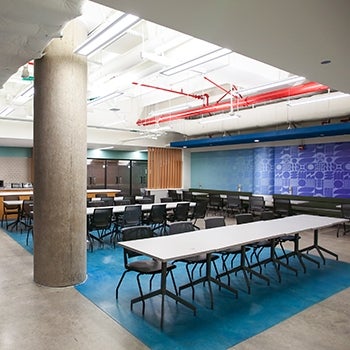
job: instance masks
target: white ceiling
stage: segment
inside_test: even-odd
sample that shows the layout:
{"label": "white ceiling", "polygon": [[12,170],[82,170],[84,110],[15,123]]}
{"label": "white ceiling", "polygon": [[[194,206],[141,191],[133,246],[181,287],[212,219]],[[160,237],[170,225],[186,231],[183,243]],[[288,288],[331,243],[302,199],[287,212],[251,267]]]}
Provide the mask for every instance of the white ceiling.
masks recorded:
{"label": "white ceiling", "polygon": [[[88,106],[88,147],[113,146],[117,149],[139,149],[149,145],[164,146],[173,140],[217,134],[236,133],[247,130],[266,128],[285,128],[296,125],[320,123],[327,119],[343,119],[350,114],[350,97],[300,106],[290,107],[290,98],[279,98],[270,103],[255,104],[243,109],[234,105],[235,99],[225,95],[224,89],[228,90],[233,86],[239,91],[285,80],[294,76],[304,76],[306,82],[317,82],[328,86],[331,90],[327,95],[340,94],[336,90],[350,94],[350,73],[347,67],[350,57],[350,48],[346,44],[350,34],[349,17],[350,3],[345,0],[326,1],[314,0],[281,1],[277,0],[253,1],[224,1],[216,2],[151,0],[147,1],[123,0],[100,0],[97,2],[148,20],[142,20],[125,33],[122,38],[88,59],[89,77],[88,88],[88,98],[92,99],[113,91],[119,91],[123,95],[94,106]],[[87,26],[88,31],[95,29],[103,20],[114,14],[115,10],[78,0],[65,1],[49,0],[45,1],[31,0],[24,4],[18,0],[5,0],[0,11],[0,27],[2,34],[0,41],[1,54],[0,62],[0,84],[5,84],[0,91],[0,110],[7,106],[15,109],[8,116],[0,117],[0,145],[17,146],[32,146],[32,100],[25,102],[16,100],[16,96],[32,83],[22,79],[22,66],[32,59],[39,58],[50,40],[59,36],[66,23],[83,12],[83,16],[77,19]],[[203,105],[202,100],[180,94],[208,95],[208,103],[213,104],[220,99],[232,102],[231,107],[241,118],[201,125],[200,119],[209,115],[200,115],[198,119],[182,119],[145,126],[138,126],[136,121],[163,114],[175,107],[180,111]],[[168,77],[161,73],[166,69],[221,47],[231,49],[232,53],[214,61]],[[33,64],[28,64],[29,74],[33,76]],[[133,82],[150,85],[155,88],[134,85]],[[320,64],[325,60],[330,60],[330,64]]]}

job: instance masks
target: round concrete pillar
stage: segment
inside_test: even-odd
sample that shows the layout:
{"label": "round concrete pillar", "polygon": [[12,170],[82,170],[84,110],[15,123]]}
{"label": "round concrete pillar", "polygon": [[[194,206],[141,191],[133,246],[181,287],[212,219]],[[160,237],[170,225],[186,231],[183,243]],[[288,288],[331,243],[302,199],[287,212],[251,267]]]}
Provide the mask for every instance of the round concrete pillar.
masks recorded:
{"label": "round concrete pillar", "polygon": [[86,30],[76,20],[65,26],[62,39],[54,39],[47,48],[43,57],[35,61],[34,128],[34,281],[39,284],[52,287],[59,287],[75,285],[85,280],[86,276],[86,135],[86,117],[87,65],[85,58],[73,53],[74,48],[86,38]]}

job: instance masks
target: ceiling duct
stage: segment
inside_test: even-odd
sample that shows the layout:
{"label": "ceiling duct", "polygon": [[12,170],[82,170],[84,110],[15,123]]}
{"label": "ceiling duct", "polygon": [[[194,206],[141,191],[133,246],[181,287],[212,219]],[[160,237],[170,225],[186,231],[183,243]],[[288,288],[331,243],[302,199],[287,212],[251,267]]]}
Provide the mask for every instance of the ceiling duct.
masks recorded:
{"label": "ceiling duct", "polygon": [[[237,98],[234,102],[234,107],[240,109],[255,105],[261,104],[267,102],[280,101],[278,100],[294,97],[299,97],[303,95],[319,93],[326,91],[328,91],[329,87],[315,82],[310,82],[296,86],[284,88],[241,98]],[[144,119],[140,119],[137,121],[137,125],[142,126],[152,125],[165,122],[170,122],[176,120],[196,117],[201,116],[209,116],[216,113],[229,112],[232,106],[231,101],[225,101],[223,102],[210,104],[199,107],[192,108],[150,117]]]}
{"label": "ceiling duct", "polygon": [[300,128],[270,131],[257,133],[245,134],[233,136],[228,136],[209,138],[195,139],[184,141],[171,142],[169,147],[188,148],[208,147],[219,146],[224,146],[238,144],[242,144],[262,142],[268,142],[284,140],[304,139],[311,138],[331,136],[347,135],[350,134],[350,123],[339,123],[335,124],[330,124]]}

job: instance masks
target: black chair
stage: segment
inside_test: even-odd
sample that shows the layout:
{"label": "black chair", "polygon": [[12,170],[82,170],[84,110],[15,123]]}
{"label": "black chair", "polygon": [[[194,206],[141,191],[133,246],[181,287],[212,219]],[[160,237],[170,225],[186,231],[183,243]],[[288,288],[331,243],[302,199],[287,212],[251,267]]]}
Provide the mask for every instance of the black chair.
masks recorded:
{"label": "black chair", "polygon": [[142,212],[141,205],[127,205],[122,216],[122,227],[138,226],[141,225],[142,221]]}
{"label": "black chair", "polygon": [[[17,217],[18,218],[20,214],[21,206],[19,205],[14,205],[3,203],[3,212],[1,222],[1,227],[3,227],[3,224],[5,220],[6,222],[6,226],[8,229],[8,217],[11,216],[16,215]],[[13,201],[20,200],[20,197],[17,195],[9,195],[3,197],[3,201]]]}
{"label": "black chair", "polygon": [[282,217],[289,216],[293,215],[290,199],[284,198],[279,198],[273,197],[273,211],[276,217]]}
{"label": "black chair", "polygon": [[[142,303],[142,314],[144,314],[145,308],[145,300],[140,278],[143,275],[147,275],[151,276],[149,289],[152,290],[152,280],[155,275],[160,275],[162,271],[162,265],[159,260],[147,258],[140,260],[141,254],[124,248],[123,254],[124,258],[124,267],[125,269],[117,285],[115,293],[118,300],[119,293],[119,289],[126,274],[132,271],[137,273],[137,281],[140,297],[135,299],[131,300],[131,309],[134,302],[141,301]],[[153,232],[149,226],[135,226],[135,227],[122,228],[122,240],[125,241],[149,238],[153,237]],[[176,266],[173,264],[167,264],[167,273],[170,273],[176,295],[178,294],[173,273],[172,271]]]}
{"label": "black chair", "polygon": [[196,224],[198,219],[204,219],[206,215],[207,211],[208,202],[205,200],[199,200],[201,201],[197,201],[193,209],[189,214],[188,217],[192,222],[194,227],[198,229],[200,229]]}
{"label": "black chair", "polygon": [[[246,272],[244,268],[245,262],[246,262],[249,267],[249,262],[245,254],[249,249],[248,247],[244,247],[245,251],[243,252],[243,247],[239,246],[229,248],[222,251],[216,252],[221,255],[222,267],[225,272],[221,274],[219,274],[219,278],[226,275],[228,279],[228,285],[230,285],[230,274],[229,269],[227,265],[227,261],[230,256],[231,258],[230,269],[233,269],[234,262],[242,253],[246,261],[242,260],[240,266],[236,267],[233,272],[237,273],[238,271],[242,270],[244,275],[245,280],[248,288],[248,292],[250,292],[250,286]],[[205,228],[208,229],[218,227],[226,226],[225,217],[223,216],[217,216],[205,218]]]}
{"label": "black chair", "polygon": [[153,204],[150,212],[144,223],[151,226],[153,232],[159,231],[159,235],[163,235],[165,232],[167,220],[167,213],[166,204]]}
{"label": "black chair", "polygon": [[177,190],[169,189],[168,192],[168,197],[172,198],[172,201],[177,202],[177,201],[181,201],[181,196],[178,192],[177,194]]}
{"label": "black chair", "polygon": [[189,209],[190,207],[190,203],[180,203],[182,202],[178,203],[174,209],[173,213],[170,213],[167,218],[170,222],[179,221],[184,221],[188,220]]}
{"label": "black chair", "polygon": [[102,205],[103,206],[114,206],[114,198],[112,197],[101,197]]}
{"label": "black chair", "polygon": [[[183,289],[191,287],[192,291],[192,299],[194,299],[194,292],[195,294],[194,286],[196,283],[193,278],[196,267],[199,266],[201,267],[207,263],[207,254],[200,254],[196,255],[174,261],[174,263],[180,262],[185,263],[185,266],[189,281],[189,283],[179,287],[179,293]],[[169,224],[169,235],[182,233],[194,231],[195,229],[191,221],[178,221]],[[216,255],[211,255],[211,261],[213,264],[216,273],[218,276],[218,270],[215,261],[220,257]],[[193,268],[190,271],[190,266]]]}
{"label": "black chair", "polygon": [[161,199],[160,197],[160,202],[163,203],[174,202],[173,198],[171,197],[162,197]]}
{"label": "black chair", "polygon": [[[250,245],[253,249],[253,251],[251,257],[251,262],[254,255],[255,257],[259,267],[260,273],[262,272],[262,269],[260,261],[260,256],[264,249],[269,248],[267,249],[271,249],[272,245],[272,241],[267,239],[268,240],[263,240],[252,244]],[[270,220],[275,218],[274,213],[271,211],[264,211],[266,212],[261,212],[260,217],[261,220]],[[249,219],[247,216],[245,223],[248,222],[254,221],[254,217]],[[237,224],[238,224],[242,223],[238,217],[238,221],[237,216],[240,217],[237,214],[236,218],[237,222]],[[251,213],[250,214],[253,216]]]}
{"label": "black chair", "polygon": [[225,208],[227,215],[230,213],[234,214],[233,215],[237,213],[241,213],[243,209],[242,204],[242,202],[239,196],[240,195],[227,195],[226,201]]}
{"label": "black chair", "polygon": [[250,196],[249,199],[249,203],[248,212],[252,214],[254,218],[260,219],[261,215],[265,210],[265,201],[263,196]]}
{"label": "black chair", "polygon": [[116,206],[131,205],[131,203],[129,199],[117,199],[119,200],[114,200],[114,205]]}
{"label": "black chair", "polygon": [[218,194],[210,193],[209,196],[208,209],[212,211],[216,214],[216,213],[221,212],[223,203],[220,194]]}
{"label": "black chair", "polygon": [[191,202],[193,201],[193,197],[192,192],[187,190],[183,190],[182,193],[182,199],[183,201],[187,201]]}
{"label": "black chair", "polygon": [[350,221],[350,203],[342,203],[341,206],[341,217],[348,220],[349,222],[344,222],[343,224],[339,225],[338,226],[337,233],[337,237],[339,237],[339,235],[340,227],[343,226],[343,232],[344,236],[347,232],[350,232],[350,228],[347,228],[346,225],[349,224]]}
{"label": "black chair", "polygon": [[[95,208],[93,213],[88,220],[87,238],[89,242],[91,253],[93,250],[93,241],[98,241],[102,246],[104,243],[104,237],[111,235],[111,241],[114,233],[112,222],[113,212],[113,208]],[[96,234],[93,233],[96,232]]]}
{"label": "black chair", "polygon": [[27,230],[26,241],[26,245],[28,245],[30,233],[33,237],[33,212],[34,206],[33,208],[34,203],[33,200],[24,200],[22,206],[20,219],[21,229],[21,234],[23,231],[23,227]]}

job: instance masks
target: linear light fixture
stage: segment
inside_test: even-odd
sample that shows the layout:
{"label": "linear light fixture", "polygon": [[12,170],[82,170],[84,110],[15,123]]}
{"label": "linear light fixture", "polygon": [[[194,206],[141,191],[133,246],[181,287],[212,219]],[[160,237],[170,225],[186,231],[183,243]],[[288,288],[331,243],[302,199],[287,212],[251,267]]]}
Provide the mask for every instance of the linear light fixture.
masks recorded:
{"label": "linear light fixture", "polygon": [[30,100],[34,94],[34,86],[35,85],[31,84],[14,98],[14,102],[16,103],[23,104]]}
{"label": "linear light fixture", "polygon": [[255,87],[246,89],[236,90],[237,94],[239,94],[243,96],[247,96],[252,95],[256,93],[270,90],[275,88],[278,87],[288,86],[294,84],[300,84],[306,80],[306,77],[295,76],[290,78],[271,83]]}
{"label": "linear light fixture", "polygon": [[7,106],[3,107],[0,111],[0,116],[3,117],[8,116],[10,114],[14,111],[14,108],[10,107],[11,106]]}
{"label": "linear light fixture", "polygon": [[212,123],[226,121],[228,120],[239,119],[240,117],[241,116],[235,113],[233,114],[222,114],[214,118],[209,117],[203,118],[198,122],[201,124],[207,124]]}
{"label": "linear light fixture", "polygon": [[88,56],[104,48],[125,34],[126,31],[135,24],[140,21],[139,17],[129,14],[124,14],[120,15],[111,17],[108,21],[100,26],[88,36],[87,40],[77,47],[74,52],[81,55]]}
{"label": "linear light fixture", "polygon": [[111,99],[114,98],[121,96],[124,93],[117,91],[110,93],[105,95],[99,96],[95,98],[88,101],[87,105],[92,106],[93,106]]}
{"label": "linear light fixture", "polygon": [[326,101],[328,101],[341,98],[348,97],[350,96],[349,94],[342,93],[338,92],[340,93],[329,95],[328,93],[327,96],[322,95],[318,96],[314,96],[307,98],[302,99],[289,102],[288,105],[289,106],[291,107],[301,105],[319,102]]}
{"label": "linear light fixture", "polygon": [[213,51],[186,62],[167,69],[161,72],[161,74],[168,76],[170,76],[181,72],[195,67],[208,62],[219,58],[231,53],[232,51],[228,49],[224,48],[220,48]]}

